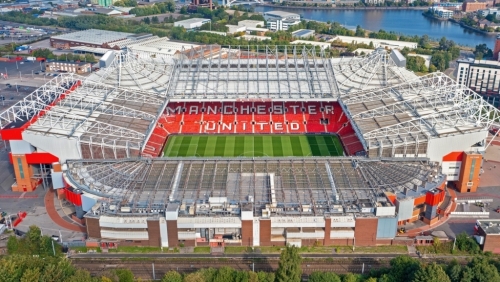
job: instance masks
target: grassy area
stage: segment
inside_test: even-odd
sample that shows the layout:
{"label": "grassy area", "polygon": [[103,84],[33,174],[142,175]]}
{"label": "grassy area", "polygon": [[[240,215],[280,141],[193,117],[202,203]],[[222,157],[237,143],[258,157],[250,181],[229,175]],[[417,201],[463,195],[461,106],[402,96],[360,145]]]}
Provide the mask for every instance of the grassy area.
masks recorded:
{"label": "grassy area", "polygon": [[209,254],[211,250],[209,246],[203,246],[201,247],[194,247],[194,251],[193,251],[194,253],[205,254]]}
{"label": "grassy area", "polygon": [[230,247],[225,247],[224,252],[227,254],[235,254],[248,253],[252,253],[252,247],[246,247],[242,246],[240,247],[232,246]]}
{"label": "grassy area", "polygon": [[[364,246],[355,247],[354,253],[392,253],[397,254],[395,253],[407,254],[408,252],[407,246],[393,245],[389,245],[387,246],[374,246],[370,247]],[[352,246],[343,246],[339,247],[334,248],[337,254],[338,253],[353,253],[353,249]]]}
{"label": "grassy area", "polygon": [[[160,247],[146,247],[126,246],[120,246],[116,249],[109,249],[109,252],[124,253],[161,253],[162,251]],[[175,253],[179,251],[176,248],[171,250],[167,248],[163,248],[163,253]]]}
{"label": "grassy area", "polygon": [[289,156],[343,156],[343,151],[342,146],[337,136],[333,135],[176,135],[169,138],[163,155],[170,157],[190,157],[194,156],[201,157],[236,157],[240,156],[251,157],[274,156],[274,157]]}

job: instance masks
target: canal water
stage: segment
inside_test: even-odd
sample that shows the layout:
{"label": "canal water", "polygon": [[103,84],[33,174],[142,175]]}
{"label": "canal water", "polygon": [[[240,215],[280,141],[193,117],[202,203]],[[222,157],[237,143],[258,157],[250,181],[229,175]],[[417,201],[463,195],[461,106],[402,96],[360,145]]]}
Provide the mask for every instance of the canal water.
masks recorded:
{"label": "canal water", "polygon": [[327,22],[328,21],[337,22],[349,28],[354,28],[358,25],[367,30],[376,31],[382,29],[386,31],[393,31],[399,34],[412,35],[422,35],[427,34],[432,40],[438,40],[443,36],[454,41],[458,44],[473,47],[484,42],[491,49],[494,45],[495,35],[489,35],[480,33],[464,28],[457,24],[447,21],[440,21],[422,16],[422,10],[337,10],[315,9],[290,9],[279,7],[255,6],[255,12],[264,12],[278,10],[301,14],[303,18],[307,19]]}

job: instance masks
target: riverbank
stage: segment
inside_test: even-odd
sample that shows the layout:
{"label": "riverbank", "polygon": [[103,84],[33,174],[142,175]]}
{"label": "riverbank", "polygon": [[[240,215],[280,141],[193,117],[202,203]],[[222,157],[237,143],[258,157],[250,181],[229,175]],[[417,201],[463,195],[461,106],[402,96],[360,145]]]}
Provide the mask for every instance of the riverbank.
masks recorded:
{"label": "riverbank", "polygon": [[494,36],[500,33],[496,32],[489,32],[470,26],[466,25],[461,22],[458,21],[454,19],[449,19],[450,22],[460,25],[463,28],[475,31],[476,32],[489,36]]}
{"label": "riverbank", "polygon": [[421,14],[424,15],[422,16],[432,19],[442,21],[448,21],[448,19],[447,18],[443,18],[437,17],[433,15],[428,14],[428,13],[425,12]]}
{"label": "riverbank", "polygon": [[278,9],[282,8],[291,9],[299,9],[304,10],[302,9],[315,10],[349,10],[362,11],[383,10],[427,10],[429,7],[357,7],[351,6],[333,7],[321,6],[323,7],[305,6],[285,5],[285,6],[263,3],[259,3],[254,6],[272,7]]}

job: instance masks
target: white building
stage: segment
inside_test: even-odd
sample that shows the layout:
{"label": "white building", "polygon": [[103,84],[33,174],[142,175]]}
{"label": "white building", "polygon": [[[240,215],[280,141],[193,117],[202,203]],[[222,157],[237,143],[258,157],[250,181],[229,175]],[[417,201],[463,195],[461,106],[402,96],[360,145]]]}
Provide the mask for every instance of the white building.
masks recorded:
{"label": "white building", "polygon": [[327,49],[331,47],[331,43],[325,42],[310,41],[304,40],[296,40],[292,42],[290,42],[290,44],[299,45],[307,45],[318,46],[323,50]]}
{"label": "white building", "polygon": [[390,49],[402,49],[406,47],[410,49],[414,49],[417,48],[418,44],[417,42],[412,42],[400,41],[380,39],[370,38],[366,38],[347,36],[336,36],[327,42],[340,41],[346,43],[350,43],[365,44],[369,45],[372,41],[374,48],[382,47],[384,48],[386,47]]}
{"label": "white building", "polygon": [[271,40],[271,37],[267,36],[248,35],[243,35],[243,36],[238,37],[235,39],[241,39],[239,38],[249,41],[253,40],[262,41],[267,40]]}
{"label": "white building", "polygon": [[457,84],[466,86],[482,96],[484,99],[498,108],[500,107],[500,62],[488,60],[479,60],[470,59],[466,60],[458,60],[457,75]]}
{"label": "white building", "polygon": [[183,27],[187,30],[191,30],[199,28],[204,24],[212,21],[210,19],[200,18],[189,18],[191,19],[181,20],[183,21],[174,22],[174,26],[177,27]]}
{"label": "white building", "polygon": [[227,28],[228,26],[228,32],[226,33],[231,34],[232,34],[240,32],[246,32],[246,26],[230,25],[226,25]]}
{"label": "white building", "polygon": [[305,29],[302,29],[292,32],[292,36],[296,38],[310,38],[308,37],[314,36],[315,32],[314,30]]}
{"label": "white building", "polygon": [[488,9],[480,10],[477,12],[479,16],[485,17],[491,14],[495,14],[496,16],[496,18],[498,18],[500,13],[499,12],[497,8],[490,8]]}
{"label": "white building", "polygon": [[443,7],[434,6],[429,8],[429,10],[435,14],[437,16],[441,18],[448,19],[453,17],[454,12],[450,10],[444,9]]}
{"label": "white building", "polygon": [[263,15],[263,16],[266,21],[283,20],[299,20],[300,22],[300,15],[298,14],[281,11],[271,11],[269,12],[265,12]]}
{"label": "white building", "polygon": [[265,25],[264,21],[252,20],[243,20],[238,22],[238,26],[244,26],[248,28],[258,28],[260,26],[262,29]]}
{"label": "white building", "polygon": [[275,31],[284,30],[288,30],[289,27],[300,23],[300,15],[298,14],[280,11],[273,11],[269,12],[265,12],[263,16],[267,22],[267,28],[270,30]]}

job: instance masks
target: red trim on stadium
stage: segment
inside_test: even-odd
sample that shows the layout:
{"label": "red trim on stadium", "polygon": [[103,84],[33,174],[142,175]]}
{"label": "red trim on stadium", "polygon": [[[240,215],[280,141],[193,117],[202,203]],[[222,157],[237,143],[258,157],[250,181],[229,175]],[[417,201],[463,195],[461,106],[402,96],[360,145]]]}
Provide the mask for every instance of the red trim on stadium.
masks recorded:
{"label": "red trim on stadium", "polygon": [[461,152],[453,152],[448,154],[443,157],[443,161],[453,161],[455,162],[462,161],[463,156],[464,152],[463,151]]}
{"label": "red trim on stadium", "polygon": [[56,99],[49,104],[42,110],[40,111],[28,121],[21,126],[17,128],[9,128],[0,130],[0,135],[3,140],[22,140],[22,132],[32,124],[36,122],[39,118],[44,116],[45,112],[49,111],[52,107],[81,85],[81,81],[78,80],[71,88],[67,90]]}

